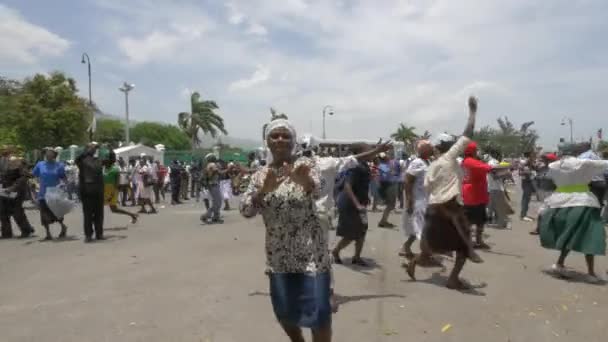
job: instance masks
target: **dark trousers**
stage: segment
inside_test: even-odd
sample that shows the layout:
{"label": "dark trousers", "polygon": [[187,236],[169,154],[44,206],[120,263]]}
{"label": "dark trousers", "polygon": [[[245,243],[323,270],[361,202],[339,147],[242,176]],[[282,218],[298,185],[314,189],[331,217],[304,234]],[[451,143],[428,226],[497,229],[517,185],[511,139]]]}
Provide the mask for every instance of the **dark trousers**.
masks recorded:
{"label": "dark trousers", "polygon": [[191,185],[191,192],[190,197],[193,198],[199,199],[200,197],[201,185],[200,181],[198,181],[192,180]]}
{"label": "dark trousers", "polygon": [[180,182],[176,181],[172,182],[171,183],[171,193],[172,203],[174,203],[179,202],[180,196],[181,185]]}
{"label": "dark trousers", "polygon": [[126,206],[126,203],[128,199],[129,193],[129,185],[119,185],[118,188],[119,193],[121,197],[120,200],[121,205],[124,207]]}
{"label": "dark trousers", "polygon": [[0,208],[1,234],[4,237],[11,237],[13,234],[11,221],[11,217],[14,219],[22,234],[34,231],[32,226],[31,226],[23,208],[23,201],[14,199],[3,198],[1,199]]}
{"label": "dark trousers", "polygon": [[398,192],[397,196],[399,203],[399,208],[402,209],[404,208],[404,184],[403,182],[399,182],[398,185]]}
{"label": "dark trousers", "polygon": [[534,190],[533,186],[529,186],[525,185],[527,186],[522,186],[522,192],[521,209],[520,218],[522,218],[526,217],[528,213],[529,205]]}
{"label": "dark trousers", "polygon": [[81,193],[81,197],[84,221],[84,232],[86,237],[92,237],[94,231],[97,238],[103,237],[104,206],[103,188],[99,189],[84,189]]}

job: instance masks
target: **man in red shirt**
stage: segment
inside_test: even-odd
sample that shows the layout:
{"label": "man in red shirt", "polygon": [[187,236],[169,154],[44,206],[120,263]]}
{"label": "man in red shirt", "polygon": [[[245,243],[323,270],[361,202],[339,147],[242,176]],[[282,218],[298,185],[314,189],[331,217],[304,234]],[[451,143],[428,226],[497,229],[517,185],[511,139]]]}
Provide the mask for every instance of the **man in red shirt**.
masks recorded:
{"label": "man in red shirt", "polygon": [[487,249],[491,248],[483,241],[483,230],[486,220],[486,207],[489,202],[489,197],[487,180],[487,176],[492,170],[491,166],[477,158],[477,144],[471,141],[465,150],[464,155],[465,157],[462,163],[462,168],[464,172],[462,194],[466,215],[470,224],[476,226],[476,240],[474,248]]}

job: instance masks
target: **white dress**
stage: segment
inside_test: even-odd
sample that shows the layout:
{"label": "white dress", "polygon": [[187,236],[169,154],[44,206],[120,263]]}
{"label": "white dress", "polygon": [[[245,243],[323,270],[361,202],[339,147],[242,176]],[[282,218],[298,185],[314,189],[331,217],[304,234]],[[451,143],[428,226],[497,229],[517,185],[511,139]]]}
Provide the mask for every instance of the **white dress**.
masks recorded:
{"label": "white dress", "polygon": [[424,187],[424,180],[429,164],[424,160],[420,158],[417,158],[412,161],[407,169],[406,174],[414,176],[415,180],[413,186],[412,193],[414,197],[413,206],[413,212],[411,215],[407,213],[407,210],[404,210],[402,216],[402,229],[406,237],[415,236],[419,239],[421,238],[425,223],[425,215],[428,204],[428,196]]}
{"label": "white dress", "polygon": [[152,195],[152,186],[145,186],[143,179],[144,179],[144,174],[148,174],[148,177],[152,178],[151,169],[149,166],[145,165],[138,170],[137,179],[137,191],[140,199],[150,199]]}

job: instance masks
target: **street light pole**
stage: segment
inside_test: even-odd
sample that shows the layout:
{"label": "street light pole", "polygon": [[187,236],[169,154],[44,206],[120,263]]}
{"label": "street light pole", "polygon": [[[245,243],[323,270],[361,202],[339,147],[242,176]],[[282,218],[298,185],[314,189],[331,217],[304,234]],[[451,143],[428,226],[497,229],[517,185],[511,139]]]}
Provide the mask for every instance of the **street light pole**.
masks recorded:
{"label": "street light pole", "polygon": [[569,124],[570,128],[570,142],[572,143],[574,142],[573,137],[573,119],[568,117],[564,117],[562,120],[561,125],[565,125],[565,121],[567,120]]}
{"label": "street light pole", "polygon": [[85,64],[86,63],[88,67],[88,82],[89,100],[89,104],[92,108],[92,90],[91,81],[92,83],[91,76],[91,65],[89,56],[86,52],[82,54],[81,64]]}
{"label": "street light pole", "polygon": [[[325,139],[326,139],[326,113],[330,115],[333,115],[334,113],[333,107],[330,105],[326,105],[323,109],[323,131],[322,138]],[[329,112],[326,111],[329,109]]]}
{"label": "street light pole", "polygon": [[130,134],[129,113],[129,105],[128,96],[129,92],[135,88],[135,85],[124,82],[122,87],[119,88],[120,91],[124,92],[125,96],[125,118],[126,116],[125,133],[126,145],[128,146],[130,143]]}

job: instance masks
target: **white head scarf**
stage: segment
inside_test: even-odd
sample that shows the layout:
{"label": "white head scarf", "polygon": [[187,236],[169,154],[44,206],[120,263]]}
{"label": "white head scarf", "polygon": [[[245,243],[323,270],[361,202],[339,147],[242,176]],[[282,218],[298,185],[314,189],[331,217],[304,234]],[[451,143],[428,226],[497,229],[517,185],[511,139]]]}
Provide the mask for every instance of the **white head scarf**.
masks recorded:
{"label": "white head scarf", "polygon": [[[294,127],[288,120],[284,119],[276,119],[267,124],[265,135],[267,140],[273,130],[280,128],[288,129],[292,137],[292,154],[295,154],[298,146],[297,141],[297,135]],[[270,153],[267,157],[267,166],[272,162],[272,154]],[[266,146],[268,144],[266,140]]]}

